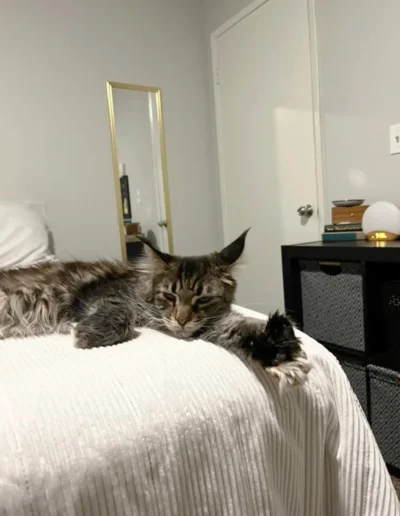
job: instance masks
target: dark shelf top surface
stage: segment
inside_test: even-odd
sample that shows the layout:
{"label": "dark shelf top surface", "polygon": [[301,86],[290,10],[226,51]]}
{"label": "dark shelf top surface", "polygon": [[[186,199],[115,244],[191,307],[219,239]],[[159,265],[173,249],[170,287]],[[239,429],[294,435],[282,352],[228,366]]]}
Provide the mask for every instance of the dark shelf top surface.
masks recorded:
{"label": "dark shelf top surface", "polygon": [[384,241],[376,242],[364,240],[360,241],[332,242],[324,242],[320,241],[303,243],[291,245],[286,245],[282,246],[282,255],[284,259],[307,259],[316,260],[329,259],[341,261],[355,261],[391,263],[400,264],[400,240],[392,241],[388,242]]}
{"label": "dark shelf top surface", "polygon": [[[327,248],[325,249],[334,248],[349,248],[353,249],[356,248],[379,249],[400,249],[400,240],[390,241],[378,241],[359,240],[357,241],[328,242],[317,241],[315,242],[309,242],[297,244],[293,244],[293,247],[306,247]],[[282,247],[288,247],[287,245]]]}

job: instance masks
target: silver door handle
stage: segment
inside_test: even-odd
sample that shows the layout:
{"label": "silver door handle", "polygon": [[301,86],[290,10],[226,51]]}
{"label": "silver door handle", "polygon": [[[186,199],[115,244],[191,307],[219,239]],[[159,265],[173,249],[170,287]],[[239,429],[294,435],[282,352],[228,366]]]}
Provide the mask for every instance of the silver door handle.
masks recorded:
{"label": "silver door handle", "polygon": [[297,212],[299,215],[300,216],[310,217],[312,216],[314,211],[313,207],[309,204],[306,205],[302,206],[300,206],[297,211]]}
{"label": "silver door handle", "polygon": [[159,227],[167,227],[167,222],[166,220],[162,220],[158,222]]}

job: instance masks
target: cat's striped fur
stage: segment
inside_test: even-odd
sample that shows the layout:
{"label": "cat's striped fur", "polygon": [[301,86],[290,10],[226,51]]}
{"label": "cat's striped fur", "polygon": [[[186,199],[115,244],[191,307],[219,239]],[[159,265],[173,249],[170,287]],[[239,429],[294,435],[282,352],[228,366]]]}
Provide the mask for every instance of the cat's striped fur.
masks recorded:
{"label": "cat's striped fur", "polygon": [[0,338],[15,338],[59,332],[70,332],[73,327],[77,347],[87,348],[112,345],[132,339],[137,327],[149,327],[169,333],[179,338],[201,338],[255,359],[277,376],[292,384],[300,383],[305,379],[309,366],[290,322],[284,315],[274,314],[267,323],[246,318],[231,309],[237,287],[232,271],[244,248],[246,232],[220,252],[204,256],[183,258],[164,254],[145,242],[146,255],[137,264],[101,261],[93,262],[48,263],[31,268],[0,271]]}

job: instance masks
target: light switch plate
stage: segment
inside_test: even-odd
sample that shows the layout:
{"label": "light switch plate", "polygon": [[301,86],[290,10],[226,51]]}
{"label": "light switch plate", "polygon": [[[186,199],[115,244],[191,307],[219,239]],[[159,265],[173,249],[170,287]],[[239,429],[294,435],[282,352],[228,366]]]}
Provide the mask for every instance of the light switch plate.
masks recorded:
{"label": "light switch plate", "polygon": [[396,154],[400,154],[400,124],[398,124],[390,126],[390,154],[392,155]]}

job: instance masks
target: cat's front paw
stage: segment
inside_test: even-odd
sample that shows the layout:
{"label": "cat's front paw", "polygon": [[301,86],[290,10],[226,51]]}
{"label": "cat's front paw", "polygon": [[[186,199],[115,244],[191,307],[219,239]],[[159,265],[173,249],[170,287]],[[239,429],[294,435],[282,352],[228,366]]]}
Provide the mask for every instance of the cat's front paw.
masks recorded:
{"label": "cat's front paw", "polygon": [[296,357],[292,361],[282,362],[279,365],[266,368],[267,372],[279,380],[281,387],[293,387],[302,385],[306,380],[311,367],[311,365],[307,357],[306,353],[300,350]]}
{"label": "cat's front paw", "polygon": [[88,324],[84,322],[80,322],[75,324],[72,330],[73,344],[75,348],[84,349],[89,349],[102,347],[109,346],[113,344],[112,335],[105,331],[101,333],[94,328],[93,325]]}
{"label": "cat's front paw", "polygon": [[94,321],[89,319],[78,322],[73,328],[72,332],[74,347],[82,349],[88,349],[112,346],[118,344],[129,341],[137,336],[133,323],[128,318],[117,321],[122,324],[116,325],[114,320],[109,321],[96,318]]}
{"label": "cat's front paw", "polygon": [[73,347],[81,349],[89,349],[94,348],[99,346],[95,335],[92,335],[91,332],[83,328],[78,324],[72,329]]}
{"label": "cat's front paw", "polygon": [[310,362],[308,361],[306,353],[301,349],[300,340],[295,334],[293,325],[285,315],[276,312],[270,316],[263,332],[253,342],[252,357],[263,365],[267,372],[279,380],[281,387],[289,386],[289,387],[301,385],[306,381],[307,375],[311,368]]}

